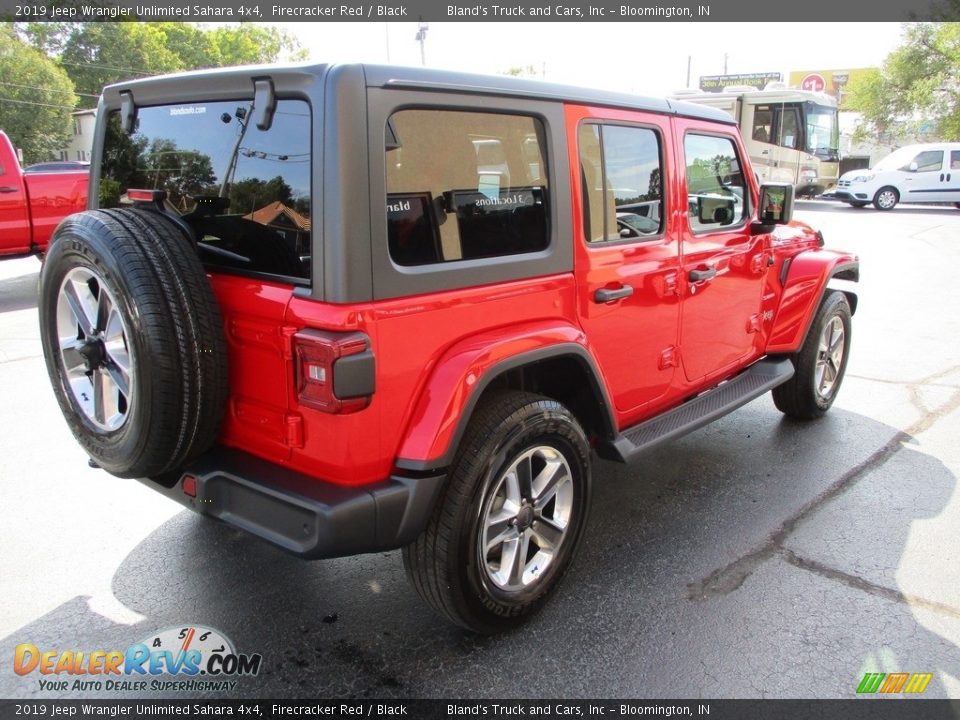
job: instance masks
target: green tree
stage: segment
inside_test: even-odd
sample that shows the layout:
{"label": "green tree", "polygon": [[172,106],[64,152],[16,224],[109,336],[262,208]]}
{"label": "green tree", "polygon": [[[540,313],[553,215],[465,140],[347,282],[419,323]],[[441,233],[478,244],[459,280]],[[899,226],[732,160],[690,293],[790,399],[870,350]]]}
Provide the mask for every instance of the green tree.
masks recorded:
{"label": "green tree", "polygon": [[95,107],[97,97],[105,85],[125,80],[177,71],[236,65],[271,63],[282,57],[302,60],[306,52],[290,34],[276,28],[247,23],[241,25],[207,29],[181,22],[95,22],[91,23],[15,23],[16,29],[24,41],[58,61],[70,76],[81,96],[80,106]]}
{"label": "green tree", "polygon": [[192,150],[182,150],[173,140],[158,138],[152,141],[150,145],[141,155],[143,163],[142,173],[151,188],[166,189],[175,203],[180,197],[202,194],[208,194],[216,180],[210,157]]}
{"label": "green tree", "polygon": [[64,43],[59,60],[73,80],[78,92],[83,94],[81,104],[90,107],[97,103],[93,96],[97,96],[105,85],[123,80],[175,71],[183,68],[183,61],[169,45],[161,24],[130,22],[79,23]]}
{"label": "green tree", "polygon": [[292,199],[292,189],[281,176],[277,176],[267,181],[257,178],[249,178],[238,181],[232,184],[229,191],[230,203],[231,212],[246,214],[259,209],[273,202],[278,201],[290,206]]}
{"label": "green tree", "polygon": [[528,65],[526,66],[512,66],[503,71],[502,74],[507,76],[520,77],[535,78],[539,75],[533,65]]}
{"label": "green tree", "polygon": [[74,87],[68,75],[44,54],[20,41],[9,24],[1,24],[0,29],[0,127],[7,132],[14,144],[23,151],[25,163],[31,163],[52,159],[68,140],[70,131],[70,113],[75,107]]}
{"label": "green tree", "polygon": [[907,25],[903,44],[889,55],[879,71],[854,80],[850,83],[845,107],[862,113],[863,118],[857,134],[883,139],[889,142],[920,134],[932,135],[944,140],[960,140],[960,29],[960,23],[918,23]]}
{"label": "green tree", "polygon": [[208,32],[213,48],[211,56],[204,64],[192,67],[209,67],[267,63],[276,62],[280,57],[285,56],[293,60],[301,60],[306,58],[306,50],[301,47],[296,39],[286,32],[273,27],[245,23],[238,26],[217,28]]}

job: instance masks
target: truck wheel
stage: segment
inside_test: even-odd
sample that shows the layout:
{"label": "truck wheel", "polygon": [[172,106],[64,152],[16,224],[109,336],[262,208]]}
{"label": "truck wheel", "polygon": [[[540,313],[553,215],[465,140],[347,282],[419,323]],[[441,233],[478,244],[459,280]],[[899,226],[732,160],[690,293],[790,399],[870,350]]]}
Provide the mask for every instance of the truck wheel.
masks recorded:
{"label": "truck wheel", "polygon": [[789,381],[773,389],[772,394],[776,407],[785,414],[796,419],[809,420],[823,416],[834,402],[845,374],[851,336],[851,311],[845,295],[841,292],[832,292],[823,301],[814,319],[807,337],[801,349],[792,359],[796,372]]}
{"label": "truck wheel", "polygon": [[184,231],[160,213],[138,210],[98,210],[73,215],[61,223],[52,240],[41,272],[39,311],[42,341],[48,373],[60,407],[78,442],[100,467],[120,477],[146,477],[170,471],[209,448],[218,434],[227,395],[226,350],[218,307],[203,269]]}
{"label": "truck wheel", "polygon": [[460,447],[446,487],[424,532],[402,551],[406,572],[417,592],[434,609],[452,621],[478,633],[494,633],[519,625],[546,600],[570,565],[585,526],[590,496],[589,445],[579,424],[563,405],[541,396],[519,392],[500,392],[485,400],[472,419]]}
{"label": "truck wheel", "polygon": [[877,191],[873,200],[873,204],[876,209],[885,211],[893,209],[899,201],[899,193],[894,187],[886,186]]}

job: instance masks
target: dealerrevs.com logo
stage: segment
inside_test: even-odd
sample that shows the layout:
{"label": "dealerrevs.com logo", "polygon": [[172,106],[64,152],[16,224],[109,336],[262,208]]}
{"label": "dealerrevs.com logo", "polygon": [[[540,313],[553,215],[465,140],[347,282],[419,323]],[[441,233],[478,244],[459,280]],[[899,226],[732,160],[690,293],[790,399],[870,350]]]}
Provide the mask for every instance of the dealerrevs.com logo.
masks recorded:
{"label": "dealerrevs.com logo", "polygon": [[240,677],[257,675],[262,661],[262,655],[237,653],[229,639],[217,630],[200,626],[184,626],[165,630],[131,645],[125,650],[64,650],[40,648],[32,643],[17,644],[14,653],[14,672],[21,676],[36,676],[41,690],[52,691],[189,691],[234,690]]}

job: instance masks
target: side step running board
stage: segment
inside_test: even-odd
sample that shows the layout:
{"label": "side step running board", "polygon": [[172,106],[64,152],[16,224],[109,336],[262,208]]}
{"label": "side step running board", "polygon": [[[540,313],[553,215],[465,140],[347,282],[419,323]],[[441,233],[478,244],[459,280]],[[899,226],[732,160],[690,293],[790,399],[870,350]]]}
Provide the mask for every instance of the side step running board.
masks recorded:
{"label": "side step running board", "polygon": [[738,408],[791,378],[795,369],[789,359],[779,359],[765,359],[756,363],[737,376],[701,394],[672,410],[625,430],[612,442],[597,447],[598,454],[607,459],[629,462],[644,451],[693,431]]}

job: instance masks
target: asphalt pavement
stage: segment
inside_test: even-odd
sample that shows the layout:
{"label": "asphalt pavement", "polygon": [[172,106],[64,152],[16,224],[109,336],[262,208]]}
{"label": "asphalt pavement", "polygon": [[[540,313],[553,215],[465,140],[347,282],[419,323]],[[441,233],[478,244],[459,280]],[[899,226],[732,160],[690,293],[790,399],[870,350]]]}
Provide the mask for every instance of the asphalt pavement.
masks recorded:
{"label": "asphalt pavement", "polygon": [[655,451],[631,467],[597,461],[593,510],[580,555],[552,602],[524,628],[501,637],[481,638],[449,626],[422,604],[405,580],[398,551],[307,564],[242,533],[192,514],[139,484],[91,469],[60,415],[45,374],[36,321],[37,259],[0,261],[0,698],[148,697],[166,692],[44,691],[36,673],[20,677],[11,669],[15,646],[28,642],[42,649],[119,650],[165,629],[195,625],[219,629],[240,652],[262,654],[260,674],[241,679],[234,691],[183,693],[177,697],[545,698],[850,698],[866,672],[933,673],[923,697],[960,698],[960,288],[960,209],[901,206],[888,213],[825,202],[798,202],[796,216],[823,230],[828,246],[858,252],[863,264],[848,373],[834,409],[822,420],[804,424],[782,418],[766,395],[722,420]]}

